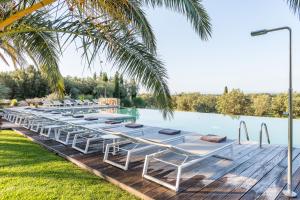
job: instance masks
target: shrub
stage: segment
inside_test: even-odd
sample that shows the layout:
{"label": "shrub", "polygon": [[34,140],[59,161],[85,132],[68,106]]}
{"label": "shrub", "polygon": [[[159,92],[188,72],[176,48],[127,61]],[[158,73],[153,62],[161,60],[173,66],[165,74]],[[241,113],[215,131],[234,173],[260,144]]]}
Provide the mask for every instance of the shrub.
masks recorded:
{"label": "shrub", "polygon": [[85,99],[85,95],[81,94],[78,96],[79,100],[84,101]]}
{"label": "shrub", "polygon": [[72,87],[70,90],[70,97],[74,99],[77,99],[80,92],[80,90],[75,87]]}
{"label": "shrub", "polygon": [[146,105],[144,100],[140,97],[136,97],[132,99],[133,106],[137,107],[138,108],[144,108],[145,106]]}
{"label": "shrub", "polygon": [[123,99],[121,99],[121,106],[126,107],[131,107],[132,105],[131,101],[127,98]]}
{"label": "shrub", "polygon": [[18,104],[18,103],[17,99],[12,99],[10,103],[10,106],[17,106]]}
{"label": "shrub", "polygon": [[94,99],[93,95],[84,95],[84,98],[88,100],[93,100]]}

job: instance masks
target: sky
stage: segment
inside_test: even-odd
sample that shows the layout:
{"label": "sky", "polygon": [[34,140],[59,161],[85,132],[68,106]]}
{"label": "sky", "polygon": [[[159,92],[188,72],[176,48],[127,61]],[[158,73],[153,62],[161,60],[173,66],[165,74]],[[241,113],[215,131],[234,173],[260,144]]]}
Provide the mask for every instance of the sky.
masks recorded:
{"label": "sky", "polygon": [[[284,26],[290,26],[293,30],[293,56],[294,90],[300,91],[300,19],[291,12],[285,0],[230,0],[226,1],[214,0],[204,0],[203,3],[211,19],[213,32],[211,38],[207,41],[202,41],[185,17],[179,14],[163,8],[145,8],[148,19],[156,35],[159,56],[164,62],[168,72],[170,89],[172,93],[189,92],[214,93],[222,93],[226,85],[229,89],[238,88],[245,92],[287,92],[288,84],[288,33],[284,31],[271,33],[258,37],[251,37],[250,32],[254,30]],[[97,61],[91,70],[85,68],[79,53],[75,49],[75,45],[71,45],[64,53],[60,63],[60,68],[63,75],[82,76],[90,76],[95,72],[105,71],[112,75],[115,70],[111,65],[101,58],[104,62]]]}

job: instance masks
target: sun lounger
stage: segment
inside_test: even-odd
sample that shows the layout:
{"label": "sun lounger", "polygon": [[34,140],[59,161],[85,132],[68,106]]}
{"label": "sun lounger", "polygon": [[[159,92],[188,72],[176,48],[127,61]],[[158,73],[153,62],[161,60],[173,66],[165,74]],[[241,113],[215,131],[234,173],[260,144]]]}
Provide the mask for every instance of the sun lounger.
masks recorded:
{"label": "sun lounger", "polygon": [[[177,192],[179,189],[182,171],[183,169],[188,167],[194,164],[199,162],[204,159],[212,156],[216,156],[221,158],[233,160],[233,144],[236,142],[232,140],[227,140],[219,143],[209,142],[201,140],[201,135],[197,134],[191,134],[180,137],[173,141],[168,143],[158,143],[154,141],[149,141],[149,142],[166,149],[146,156],[144,164],[143,172],[142,176],[147,179],[157,183]],[[153,161],[172,166],[177,170],[175,186],[154,176],[151,176],[151,174],[148,174],[148,168],[152,161]],[[178,157],[175,159],[170,159],[174,153]],[[226,155],[223,153],[226,152]]]}
{"label": "sun lounger", "polygon": [[60,107],[64,105],[64,104],[57,100],[53,100],[52,103],[53,106],[56,107]]}
{"label": "sun lounger", "polygon": [[84,104],[81,100],[75,100],[75,104],[78,106],[80,106]]}
{"label": "sun lounger", "polygon": [[67,127],[68,125],[68,124],[55,121],[56,122],[50,122],[47,124],[41,125],[40,131],[40,135],[44,135],[43,136],[55,139],[57,138],[58,131],[62,128]]}
{"label": "sun lounger", "polygon": [[[108,135],[103,130],[103,129],[108,128],[113,128],[118,127],[123,125],[121,124],[108,124],[101,122],[103,123],[98,123],[81,125],[84,131],[81,133],[75,133],[72,145],[72,149],[73,148],[85,154],[91,153],[93,152],[100,151],[104,152],[105,148],[105,145],[110,142],[115,143],[117,140],[115,136],[109,137],[103,137],[104,135]],[[74,134],[70,133],[68,133],[72,135]]]}
{"label": "sun lounger", "polygon": [[63,102],[64,106],[66,107],[70,107],[74,105],[75,104],[68,99],[65,99]]}
{"label": "sun lounger", "polygon": [[[105,125],[104,121],[96,120],[98,121],[89,121],[79,120],[71,123],[73,124],[69,126],[58,130],[56,141],[57,139],[57,141],[67,145],[72,144],[76,134],[86,133],[90,130],[92,129],[96,130],[100,128],[109,127],[113,127],[112,125],[106,124]],[[85,147],[81,150],[83,151],[86,149]],[[76,123],[79,122],[82,121],[81,123]],[[88,146],[87,149],[89,148]]]}
{"label": "sun lounger", "polygon": [[68,145],[72,144],[75,136],[77,134],[84,133],[88,132],[88,129],[81,127],[77,126],[73,126],[72,125],[62,128],[59,129],[56,137],[56,141],[57,141],[63,144]]}
{"label": "sun lounger", "polygon": [[[139,154],[147,152],[156,152],[159,148],[154,145],[149,143],[148,141],[155,141],[159,143],[173,140],[180,136],[181,136],[187,133],[182,132],[175,136],[172,135],[162,134],[158,132],[163,129],[156,127],[143,126],[139,128],[129,128],[124,126],[122,127],[114,128],[105,130],[109,133],[117,135],[127,140],[119,142],[112,144],[107,144],[104,157],[104,162],[108,163],[119,168],[124,170],[128,170],[131,159],[134,154]],[[117,153],[122,154],[123,158],[121,161],[114,158],[114,155],[110,154],[112,147],[114,150],[117,146],[119,150]]]}

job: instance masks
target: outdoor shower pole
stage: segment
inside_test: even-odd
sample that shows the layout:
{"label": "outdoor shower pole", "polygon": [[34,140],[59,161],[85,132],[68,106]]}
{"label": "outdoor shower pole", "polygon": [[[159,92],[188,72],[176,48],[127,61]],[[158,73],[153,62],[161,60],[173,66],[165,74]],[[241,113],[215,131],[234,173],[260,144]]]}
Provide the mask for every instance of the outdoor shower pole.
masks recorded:
{"label": "outdoor shower pole", "polygon": [[293,95],[292,82],[292,31],[288,26],[287,29],[289,32],[289,52],[290,50],[289,57],[290,62],[289,69],[289,85],[288,104],[288,113],[289,111],[288,120],[288,160],[287,183],[287,190],[284,190],[283,192],[286,196],[291,197],[296,197],[297,195],[294,191],[293,193],[292,182],[292,162],[293,140],[293,103],[292,99]]}
{"label": "outdoor shower pole", "polygon": [[292,177],[293,169],[292,171],[293,149],[293,102],[292,75],[292,31],[290,27],[279,27],[281,28],[259,30],[261,31],[259,31],[251,32],[251,36],[256,36],[266,34],[269,32],[277,31],[282,30],[288,30],[289,32],[289,79],[288,100],[288,158],[287,177],[287,189],[283,191],[284,195],[288,197],[296,197],[297,195],[293,190],[292,181]]}

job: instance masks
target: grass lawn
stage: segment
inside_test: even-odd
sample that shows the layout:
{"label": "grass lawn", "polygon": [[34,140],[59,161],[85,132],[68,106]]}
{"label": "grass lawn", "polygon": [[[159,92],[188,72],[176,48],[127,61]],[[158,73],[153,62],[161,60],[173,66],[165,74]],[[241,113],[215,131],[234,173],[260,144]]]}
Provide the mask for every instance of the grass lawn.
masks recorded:
{"label": "grass lawn", "polygon": [[25,200],[36,199],[40,200],[47,199],[65,199],[69,200],[82,199],[119,199],[136,199],[135,197],[115,186],[96,176],[82,170],[73,164],[46,150],[22,136],[12,131],[0,131],[0,199],[3,200],[14,199],[19,200],[23,199]]}

